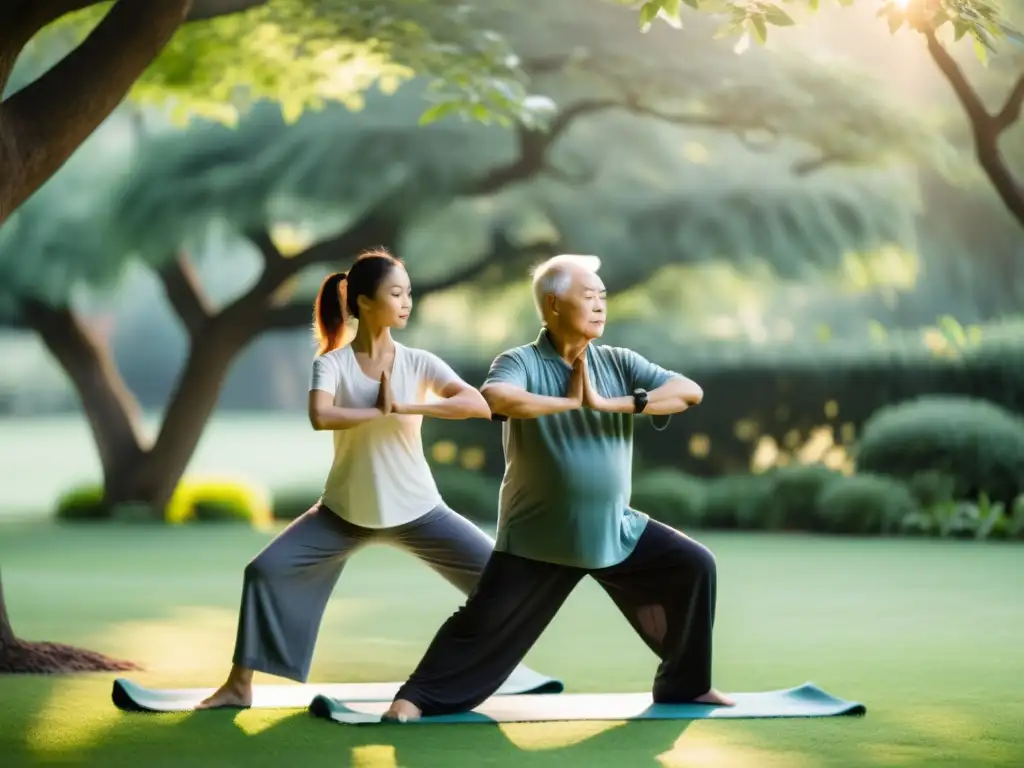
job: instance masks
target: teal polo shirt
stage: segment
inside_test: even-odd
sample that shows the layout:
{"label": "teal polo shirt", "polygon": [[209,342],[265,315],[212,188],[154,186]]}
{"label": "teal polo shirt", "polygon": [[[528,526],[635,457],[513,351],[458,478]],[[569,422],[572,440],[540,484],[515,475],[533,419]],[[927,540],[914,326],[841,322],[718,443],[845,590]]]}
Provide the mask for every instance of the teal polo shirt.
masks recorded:
{"label": "teal polo shirt", "polygon": [[[530,419],[509,419],[502,424],[506,466],[499,498],[499,516],[495,550],[526,558],[588,569],[606,568],[622,562],[633,550],[649,519],[646,515],[630,508],[632,469],[634,414],[599,413],[584,407],[577,410]],[[534,342],[502,353],[492,364],[484,385],[501,383],[519,386],[534,394],[565,397],[573,370],[552,347],[544,328]],[[635,388],[654,390],[676,375],[626,348],[590,344],[586,351],[591,384],[602,397],[631,396]]]}

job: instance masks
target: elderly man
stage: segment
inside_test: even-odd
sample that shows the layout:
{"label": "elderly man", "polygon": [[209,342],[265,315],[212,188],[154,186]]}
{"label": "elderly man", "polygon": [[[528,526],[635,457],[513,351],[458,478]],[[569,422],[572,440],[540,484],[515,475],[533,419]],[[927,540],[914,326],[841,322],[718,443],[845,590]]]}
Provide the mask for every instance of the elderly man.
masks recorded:
{"label": "elderly man", "polygon": [[543,263],[534,272],[534,295],[544,326],[535,342],[503,353],[494,361],[482,391],[493,413],[508,418],[503,428],[506,469],[500,495],[496,548],[468,601],[441,627],[420,663],[398,694],[383,719],[400,721],[470,710],[494,693],[535,643],[577,584],[586,576],[594,577],[661,661],[653,685],[653,699],[663,703],[701,702],[728,706],[734,702],[711,687],[712,637],[716,598],[716,567],[713,555],[696,541],[630,508],[633,422],[635,415],[668,416],[701,402],[702,391],[693,381],[657,366],[631,350],[591,344],[602,336],[606,320],[606,293],[596,257],[560,256]]}

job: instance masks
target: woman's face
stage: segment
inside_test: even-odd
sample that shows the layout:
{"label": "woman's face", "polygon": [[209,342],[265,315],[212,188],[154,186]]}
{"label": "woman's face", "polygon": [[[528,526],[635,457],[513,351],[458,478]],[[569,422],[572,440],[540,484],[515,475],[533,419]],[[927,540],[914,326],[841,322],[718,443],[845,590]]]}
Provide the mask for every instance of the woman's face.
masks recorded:
{"label": "woman's face", "polygon": [[370,320],[376,326],[389,328],[405,328],[412,310],[412,292],[410,279],[404,267],[396,264],[388,272],[379,285],[372,301],[367,301],[365,297],[360,297],[360,319]]}

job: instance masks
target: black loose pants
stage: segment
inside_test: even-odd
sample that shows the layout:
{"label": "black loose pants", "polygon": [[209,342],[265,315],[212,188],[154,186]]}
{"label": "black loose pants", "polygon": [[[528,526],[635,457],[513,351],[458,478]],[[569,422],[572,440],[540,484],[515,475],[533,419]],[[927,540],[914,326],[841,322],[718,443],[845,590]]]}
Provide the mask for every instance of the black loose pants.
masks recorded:
{"label": "black loose pants", "polygon": [[538,639],[578,583],[587,575],[598,581],[645,642],[661,660],[653,685],[653,698],[658,703],[688,702],[711,688],[712,638],[716,599],[716,562],[711,552],[697,541],[651,519],[632,553],[623,562],[607,568],[589,570],[528,559],[494,551],[467,602],[442,625],[416,669],[395,697],[415,704],[426,716],[468,711],[483,702],[500,687]]}

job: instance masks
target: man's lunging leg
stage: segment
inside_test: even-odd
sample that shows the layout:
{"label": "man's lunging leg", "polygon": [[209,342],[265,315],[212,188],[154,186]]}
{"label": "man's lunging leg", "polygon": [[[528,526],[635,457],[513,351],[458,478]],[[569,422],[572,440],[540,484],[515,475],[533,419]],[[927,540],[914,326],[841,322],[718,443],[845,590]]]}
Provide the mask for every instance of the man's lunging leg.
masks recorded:
{"label": "man's lunging leg", "polygon": [[410,678],[399,690],[385,719],[398,720],[467,711],[478,705],[498,690],[534,644],[584,574],[582,570],[518,557],[495,551],[485,568],[478,584],[464,605],[443,624]]}
{"label": "man's lunging leg", "polygon": [[713,631],[717,594],[717,571],[714,557],[708,549],[691,538],[652,520],[647,525],[633,553],[620,564],[593,573],[630,623],[661,660],[653,686],[654,701],[662,703],[696,702],[731,705],[733,700],[712,688],[712,663]]}

